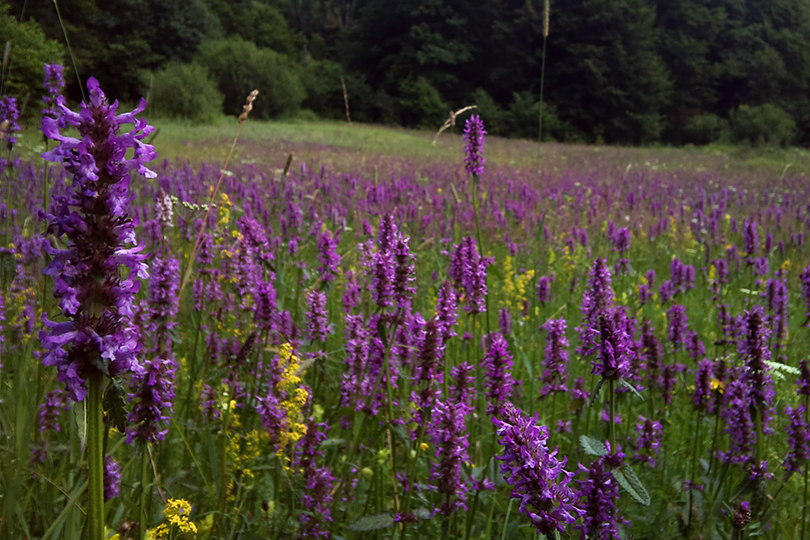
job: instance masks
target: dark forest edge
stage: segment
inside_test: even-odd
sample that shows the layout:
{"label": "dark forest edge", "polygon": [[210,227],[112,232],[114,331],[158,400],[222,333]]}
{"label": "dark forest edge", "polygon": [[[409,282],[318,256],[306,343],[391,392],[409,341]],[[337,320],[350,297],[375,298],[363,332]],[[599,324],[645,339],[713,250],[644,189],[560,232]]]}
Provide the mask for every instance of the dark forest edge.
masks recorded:
{"label": "dark forest edge", "polygon": [[[537,139],[540,113],[540,65],[543,42],[543,1],[505,0],[404,0],[393,3],[386,0],[108,0],[59,0],[59,6],[81,78],[94,74],[111,94],[128,101],[148,94],[153,113],[203,122],[237,112],[244,95],[254,87],[262,88],[265,99],[255,109],[256,118],[345,119],[344,85],[353,121],[436,129],[451,111],[474,103],[493,135]],[[641,144],[735,143],[776,146],[810,143],[810,4],[801,0],[683,0],[574,0],[551,3],[542,112],[543,140],[580,143]],[[0,5],[0,41],[4,52],[2,93],[14,95],[33,113],[43,63],[61,61],[70,64],[54,3],[1,0]],[[78,77],[71,73],[68,97],[80,99]]]}

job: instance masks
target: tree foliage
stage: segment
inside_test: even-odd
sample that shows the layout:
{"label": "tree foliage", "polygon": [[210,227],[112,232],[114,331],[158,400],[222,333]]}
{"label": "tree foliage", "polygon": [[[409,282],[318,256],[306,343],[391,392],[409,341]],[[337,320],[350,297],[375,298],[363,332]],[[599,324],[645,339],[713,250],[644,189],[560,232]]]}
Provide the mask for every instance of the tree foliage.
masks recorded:
{"label": "tree foliage", "polygon": [[[129,100],[143,93],[152,73],[169,63],[200,59],[216,79],[228,112],[238,111],[245,90],[262,81],[264,96],[274,96],[262,115],[294,114],[300,105],[320,116],[343,118],[342,78],[356,119],[429,127],[441,122],[449,110],[476,103],[492,117],[491,133],[536,138],[540,103],[540,73],[544,49],[543,0],[223,0],[58,0],[81,78],[94,74],[117,97]],[[802,0],[569,0],[551,3],[550,33],[545,43],[544,125],[555,139],[629,144],[706,142],[729,136],[740,107],[774,106],[796,124],[789,142],[810,143],[810,2]],[[1,0],[9,5],[11,18],[41,27],[43,39],[65,42],[53,3]],[[210,55],[213,42],[229,55],[230,65]]]}

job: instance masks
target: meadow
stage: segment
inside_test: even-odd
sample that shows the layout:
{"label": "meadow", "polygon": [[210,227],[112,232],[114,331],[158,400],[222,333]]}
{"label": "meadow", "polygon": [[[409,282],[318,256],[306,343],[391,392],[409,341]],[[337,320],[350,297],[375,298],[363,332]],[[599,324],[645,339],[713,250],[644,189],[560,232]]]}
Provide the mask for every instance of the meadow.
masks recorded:
{"label": "meadow", "polygon": [[[543,144],[483,136],[474,123],[463,137],[461,123],[432,144],[433,133],[329,122],[246,122],[229,158],[236,121],[202,127],[157,120],[152,132],[134,116],[116,118],[100,100],[62,126],[54,114],[47,141],[30,126],[3,151],[0,274],[0,537],[7,538],[127,538],[753,538],[804,538],[807,521],[810,277],[806,232],[810,217],[810,154],[801,150],[629,148]],[[121,133],[89,128],[107,122]]]}

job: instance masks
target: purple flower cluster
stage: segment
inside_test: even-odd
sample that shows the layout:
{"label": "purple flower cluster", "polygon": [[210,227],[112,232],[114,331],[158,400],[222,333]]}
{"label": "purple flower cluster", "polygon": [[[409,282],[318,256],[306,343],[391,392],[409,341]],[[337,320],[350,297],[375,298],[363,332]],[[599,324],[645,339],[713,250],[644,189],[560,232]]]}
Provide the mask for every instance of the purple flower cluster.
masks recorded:
{"label": "purple flower cluster", "polygon": [[[2,96],[0,99],[0,146],[5,148],[10,151],[17,141],[17,134],[20,130],[19,120],[20,112],[15,98],[11,96]],[[10,161],[0,156],[0,174],[8,167],[14,167],[18,163],[16,159]]]}
{"label": "purple flower cluster", "polygon": [[[117,103],[109,104],[97,81],[91,77],[87,83],[90,99],[77,114],[64,106],[62,97],[57,101],[66,125],[78,129],[79,139],[60,134],[57,121],[49,117],[43,118],[43,131],[47,137],[59,141],[61,145],[42,156],[51,161],[61,161],[73,180],[64,195],[54,195],[51,207],[49,233],[66,240],[67,249],[45,248],[53,258],[44,272],[54,279],[54,295],[58,298],[64,322],[54,322],[43,316],[46,329],[40,334],[45,353],[43,364],[57,366],[59,380],[65,384],[73,400],[82,401],[86,394],[85,380],[94,371],[110,376],[140,370],[136,356],[140,347],[138,333],[131,321],[134,297],[140,285],[136,278],[148,278],[147,267],[134,233],[134,223],[128,212],[131,195],[129,191],[130,171],[135,170],[150,179],[156,175],[143,164],[155,157],[154,149],[141,141],[154,129],[135,116],[146,107],[143,99],[134,111],[116,116]],[[121,133],[121,126],[134,123],[133,131]],[[122,274],[121,266],[130,271]]]}
{"label": "purple flower cluster", "polygon": [[484,167],[486,161],[483,152],[486,133],[483,122],[479,115],[472,115],[466,122],[463,136],[465,144],[465,167],[468,173],[476,179],[483,173]]}
{"label": "purple flower cluster", "polygon": [[655,420],[639,416],[635,429],[637,434],[637,438],[633,445],[636,451],[632,458],[635,461],[648,464],[652,467],[656,467],[656,457],[661,448],[663,432],[663,427],[661,423]]}
{"label": "purple flower cluster", "polygon": [[543,362],[544,370],[539,379],[543,385],[539,395],[544,396],[558,392],[567,392],[567,383],[569,376],[567,366],[569,358],[568,349],[569,343],[566,335],[567,325],[565,319],[549,319],[541,328],[547,331],[545,355]]}
{"label": "purple flower cluster", "polygon": [[492,258],[482,256],[478,253],[476,241],[468,235],[456,246],[451,257],[449,275],[453,281],[459,293],[464,299],[466,311],[473,314],[486,312],[486,298],[488,293],[487,284],[487,268],[493,262]]}
{"label": "purple flower cluster", "polygon": [[756,306],[742,316],[741,322],[744,326],[743,334],[738,345],[738,352],[744,359],[746,364],[744,376],[749,388],[751,404],[759,412],[762,430],[767,434],[773,413],[773,403],[775,396],[774,382],[769,374],[770,369],[767,364],[770,359],[770,350],[768,346],[768,341],[771,334],[763,308],[760,306]]}
{"label": "purple flower cluster", "polygon": [[596,328],[591,331],[598,337],[597,347],[598,353],[598,360],[592,362],[593,366],[592,374],[600,375],[606,379],[618,380],[627,377],[630,370],[631,362],[635,356],[633,345],[628,329],[628,320],[623,308],[611,308],[599,314]]}
{"label": "purple flower cluster", "polygon": [[156,357],[145,363],[140,372],[136,374],[133,383],[134,392],[131,396],[134,402],[132,411],[128,416],[128,421],[131,425],[127,430],[127,444],[136,440],[142,442],[153,442],[157,440],[163,440],[168,430],[168,423],[171,417],[175,395],[174,382],[177,366],[173,359]]}
{"label": "purple flower cluster", "polygon": [[508,344],[502,335],[496,332],[489,335],[486,340],[487,344],[487,351],[482,364],[487,373],[485,382],[487,402],[487,414],[491,416],[501,416],[506,405],[511,398],[515,382],[511,373],[513,365],[512,357],[508,349]]}
{"label": "purple flower cluster", "polygon": [[326,338],[331,332],[328,321],[327,306],[327,298],[324,292],[313,289],[307,293],[306,297],[309,308],[305,316],[308,339],[314,342],[325,342]]}
{"label": "purple flower cluster", "polygon": [[329,532],[323,528],[325,524],[332,521],[331,508],[333,497],[332,490],[335,479],[330,470],[327,466],[319,466],[318,460],[323,458],[323,453],[319,448],[326,439],[326,433],[329,428],[327,424],[318,424],[310,418],[306,426],[306,433],[297,443],[295,453],[294,468],[301,470],[304,480],[304,487],[301,497],[301,504],[305,510],[298,516],[302,526],[298,533],[298,538],[329,538]]}
{"label": "purple flower cluster", "polygon": [[64,71],[64,67],[59,64],[45,64],[43,67],[43,86],[45,93],[42,98],[43,109],[41,111],[43,115],[58,118],[60,114],[57,104],[58,97],[62,95],[65,86]]}
{"label": "purple flower cluster", "polygon": [[104,496],[104,502],[108,501],[113,498],[120,496],[120,490],[121,476],[119,463],[110,455],[104,455],[104,462],[103,486]]}
{"label": "purple flower cluster", "polygon": [[563,532],[566,526],[576,521],[585,512],[576,506],[576,495],[569,485],[574,475],[564,469],[568,458],[557,459],[557,448],[550,452],[547,446],[549,434],[547,426],[539,425],[537,415],[528,418],[510,403],[506,403],[502,410],[501,418],[492,418],[497,431],[498,441],[503,448],[503,454],[495,457],[502,462],[500,469],[505,479],[512,486],[511,497],[520,500],[519,510],[528,516],[538,533],[549,535],[555,531]]}
{"label": "purple flower cluster", "polygon": [[799,471],[801,467],[810,457],[810,429],[805,421],[806,411],[805,406],[799,406],[795,408],[785,407],[785,413],[790,422],[787,428],[788,442],[789,450],[784,463],[784,467],[788,473],[794,473]]}
{"label": "purple flower cluster", "polygon": [[589,274],[588,284],[583,294],[581,308],[582,319],[580,325],[577,329],[580,340],[579,354],[590,354],[595,348],[596,343],[593,329],[597,327],[601,314],[613,306],[613,292],[611,282],[611,276],[606,259],[596,258]]}
{"label": "purple flower cluster", "polygon": [[580,470],[587,475],[585,479],[578,481],[579,487],[577,495],[579,502],[583,510],[583,524],[576,526],[581,530],[583,538],[616,539],[623,538],[618,529],[625,521],[619,514],[616,503],[619,497],[619,487],[618,483],[610,472],[613,467],[608,456],[603,456],[592,463],[589,468],[580,464]]}
{"label": "purple flower cluster", "polygon": [[331,233],[327,228],[317,236],[317,243],[319,252],[318,259],[321,264],[319,271],[321,279],[326,282],[331,282],[339,272],[341,260],[341,257],[337,251],[337,247],[339,243],[339,236]]}
{"label": "purple flower cluster", "polygon": [[435,459],[431,468],[431,481],[435,483],[437,490],[443,497],[443,503],[436,509],[440,515],[448,515],[458,508],[467,509],[465,504],[467,491],[469,487],[462,474],[462,464],[469,460],[468,448],[469,442],[466,424],[466,418],[472,412],[472,407],[463,400],[436,401],[433,416],[428,431],[431,441],[435,448]]}

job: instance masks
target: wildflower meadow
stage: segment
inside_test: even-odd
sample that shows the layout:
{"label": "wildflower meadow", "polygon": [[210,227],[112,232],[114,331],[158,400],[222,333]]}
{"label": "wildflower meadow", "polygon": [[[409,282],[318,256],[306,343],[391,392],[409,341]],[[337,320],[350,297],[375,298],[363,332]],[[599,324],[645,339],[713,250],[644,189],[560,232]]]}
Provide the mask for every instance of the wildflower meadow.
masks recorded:
{"label": "wildflower meadow", "polygon": [[244,538],[413,538],[506,539],[519,538],[807,538],[810,374],[810,248],[805,247],[810,214],[810,183],[801,172],[698,167],[618,166],[602,150],[550,166],[526,167],[489,163],[486,119],[469,110],[441,143],[456,145],[447,160],[389,153],[336,159],[274,155],[277,166],[241,157],[238,148],[262,146],[261,141],[225,140],[248,126],[256,92],[249,95],[239,120],[219,133],[225,160],[165,158],[145,100],[127,109],[89,77],[82,104],[65,102],[61,65],[45,69],[40,132],[22,130],[19,105],[11,96],[0,101],[0,235],[0,538]]}

